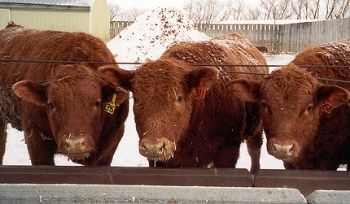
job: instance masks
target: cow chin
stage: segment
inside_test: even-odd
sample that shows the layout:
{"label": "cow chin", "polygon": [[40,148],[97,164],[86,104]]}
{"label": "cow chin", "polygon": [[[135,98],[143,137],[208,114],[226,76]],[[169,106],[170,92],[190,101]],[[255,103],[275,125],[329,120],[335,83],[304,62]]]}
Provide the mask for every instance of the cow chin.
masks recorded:
{"label": "cow chin", "polygon": [[289,162],[293,161],[295,158],[294,156],[289,156],[283,153],[272,153],[271,155],[275,157],[277,159]]}
{"label": "cow chin", "polygon": [[71,160],[74,161],[78,161],[86,159],[90,157],[90,152],[82,152],[80,153],[68,153],[62,154],[66,156]]}
{"label": "cow chin", "polygon": [[145,138],[140,141],[139,150],[140,154],[144,156],[149,160],[160,161],[166,161],[174,157],[174,154],[176,150],[176,143],[171,141],[166,138],[154,139],[149,139]]}

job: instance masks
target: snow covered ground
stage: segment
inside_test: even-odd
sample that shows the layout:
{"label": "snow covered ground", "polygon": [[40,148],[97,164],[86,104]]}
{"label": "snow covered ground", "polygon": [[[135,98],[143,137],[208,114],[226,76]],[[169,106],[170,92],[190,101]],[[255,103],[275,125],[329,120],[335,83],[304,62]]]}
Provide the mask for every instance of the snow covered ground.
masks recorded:
{"label": "snow covered ground", "polygon": [[[173,43],[181,41],[197,41],[210,39],[205,34],[195,31],[190,23],[182,14],[175,10],[169,9],[156,9],[139,16],[133,25],[124,30],[107,44],[112,53],[116,55],[117,61],[122,62],[133,62],[138,61],[143,62],[149,59],[156,59]],[[113,159],[112,166],[148,166],[147,160],[138,153],[138,136],[135,128],[134,117],[132,110],[133,101],[130,99],[130,112],[126,122],[126,127],[124,136],[119,145]],[[23,133],[8,126],[8,138],[4,160],[4,165],[29,165],[31,164],[23,137]],[[266,146],[264,142],[261,158],[261,167],[265,169],[283,169],[282,162],[269,155],[266,150]],[[286,64],[291,61],[294,55],[287,54],[283,55],[265,55],[269,64]],[[241,155],[236,166],[238,168],[250,168],[250,159],[247,152],[245,143],[241,145]],[[67,160],[66,157],[58,155],[54,158],[57,165],[77,165]],[[134,66],[130,66],[120,65],[125,69],[134,69]]]}

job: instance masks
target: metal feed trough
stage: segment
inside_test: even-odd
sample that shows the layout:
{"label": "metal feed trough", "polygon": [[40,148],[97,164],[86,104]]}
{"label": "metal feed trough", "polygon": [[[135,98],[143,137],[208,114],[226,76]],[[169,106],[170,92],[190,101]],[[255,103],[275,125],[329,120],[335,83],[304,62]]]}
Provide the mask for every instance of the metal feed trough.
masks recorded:
{"label": "metal feed trough", "polygon": [[334,201],[334,203],[350,203],[350,176],[349,172],[330,171],[270,170],[262,170],[254,177],[245,169],[208,169],[186,168],[169,169],[163,168],[131,167],[107,167],[35,166],[0,166],[0,203],[36,203],[40,202],[49,203],[106,203],[111,202],[138,203],[241,203],[321,203]]}

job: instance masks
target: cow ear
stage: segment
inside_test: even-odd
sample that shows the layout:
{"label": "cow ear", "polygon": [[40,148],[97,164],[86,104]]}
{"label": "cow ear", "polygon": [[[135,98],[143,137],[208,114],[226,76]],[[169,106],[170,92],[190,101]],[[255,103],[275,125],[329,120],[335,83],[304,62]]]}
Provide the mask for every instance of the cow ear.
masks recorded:
{"label": "cow ear", "polygon": [[124,88],[130,90],[130,82],[131,80],[134,76],[134,71],[129,71],[118,68],[111,66],[103,66],[98,68],[98,72],[101,78],[108,84],[114,87],[118,87],[119,86]]}
{"label": "cow ear", "polygon": [[239,80],[234,80],[230,82],[230,85],[229,85],[233,93],[234,94],[242,100],[245,101],[256,102],[260,100],[260,93],[261,81],[251,80],[241,79],[237,79]]}
{"label": "cow ear", "polygon": [[117,106],[118,106],[123,103],[123,102],[129,98],[129,92],[126,90],[120,87],[116,87],[118,88],[115,88],[116,100],[117,98],[116,102]]}
{"label": "cow ear", "polygon": [[104,86],[103,88],[102,86],[103,94],[103,101],[111,102],[118,106],[123,103],[123,102],[129,98],[129,92],[125,89],[121,87],[117,86],[119,87]]}
{"label": "cow ear", "polygon": [[47,96],[46,92],[47,88],[47,84],[45,83],[38,83],[26,80],[25,80],[15,83],[12,87],[12,89],[16,95],[20,98],[29,102],[37,105],[42,106],[46,105],[47,101]]}
{"label": "cow ear", "polygon": [[317,104],[320,110],[324,112],[329,113],[333,110],[332,109],[349,102],[350,97],[349,92],[345,89],[338,86],[332,85],[322,85],[317,89],[316,94],[316,96]]}
{"label": "cow ear", "polygon": [[190,90],[195,92],[195,98],[203,100],[205,97],[206,91],[210,89],[210,88],[213,84],[219,77],[219,72],[217,69],[208,67],[199,67],[201,68],[196,68],[188,73],[186,77],[189,84]]}

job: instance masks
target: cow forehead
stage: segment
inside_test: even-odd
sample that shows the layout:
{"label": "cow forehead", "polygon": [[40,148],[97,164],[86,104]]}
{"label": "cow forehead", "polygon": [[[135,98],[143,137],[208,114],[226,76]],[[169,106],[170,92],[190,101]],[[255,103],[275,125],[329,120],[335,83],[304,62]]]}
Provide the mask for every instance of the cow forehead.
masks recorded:
{"label": "cow forehead", "polygon": [[314,93],[318,86],[318,81],[307,71],[292,64],[280,69],[275,71],[270,74],[270,76],[266,77],[262,85],[262,92],[264,96],[275,95],[281,95],[285,97],[294,98],[298,98],[298,96],[310,95]]}
{"label": "cow forehead", "polygon": [[101,95],[101,86],[98,80],[95,79],[95,77],[87,76],[76,76],[72,75],[74,76],[68,76],[52,82],[49,86],[48,89],[48,97],[53,97],[57,98],[67,96],[75,96],[83,98],[93,98],[100,97]]}
{"label": "cow forehead", "polygon": [[305,103],[309,103],[313,100],[316,89],[312,86],[306,82],[303,86],[296,85],[292,83],[285,83],[282,85],[279,83],[275,81],[269,81],[268,83],[264,83],[262,87],[262,98],[270,105],[276,106],[276,107],[280,106],[289,107],[287,106],[293,107],[297,107],[300,105],[304,105]]}
{"label": "cow forehead", "polygon": [[138,95],[141,94],[146,94],[163,96],[167,96],[171,93],[178,92],[183,87],[184,81],[184,72],[175,67],[167,66],[154,66],[152,67],[148,67],[137,70],[134,78],[132,81],[132,87],[134,94]]}

